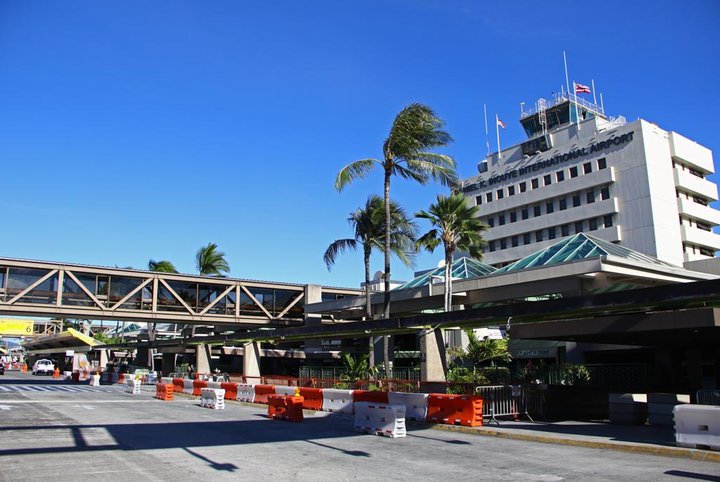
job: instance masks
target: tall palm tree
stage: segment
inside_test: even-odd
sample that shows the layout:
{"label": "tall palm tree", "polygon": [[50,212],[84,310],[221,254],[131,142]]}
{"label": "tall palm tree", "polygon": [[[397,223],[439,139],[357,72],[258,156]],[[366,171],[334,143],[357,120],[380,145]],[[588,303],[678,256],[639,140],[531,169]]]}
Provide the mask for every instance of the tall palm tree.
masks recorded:
{"label": "tall palm tree", "polygon": [[383,308],[384,318],[390,318],[390,285],[391,227],[390,181],[393,174],[425,185],[432,178],[446,185],[455,185],[457,181],[455,162],[450,156],[428,152],[428,149],[444,146],[451,142],[451,137],[444,129],[444,122],[438,118],[430,107],[413,102],[397,114],[388,136],[383,145],[383,159],[368,158],[355,161],[342,168],[336,178],[335,187],[339,191],[356,179],[366,177],[377,165],[382,169],[384,176],[385,224],[386,233],[384,244],[385,265],[384,270],[385,294]]}
{"label": "tall palm tree", "polygon": [[449,312],[452,308],[452,285],[451,272],[455,250],[467,251],[474,259],[482,259],[482,247],[486,244],[481,233],[487,228],[478,217],[479,210],[477,206],[469,206],[461,193],[454,193],[449,196],[437,195],[437,202],[431,205],[428,211],[421,211],[416,213],[416,217],[428,220],[434,228],[418,239],[417,245],[431,252],[442,242],[444,249],[445,275],[445,286],[444,309]]}
{"label": "tall palm tree", "polygon": [[[338,255],[349,249],[356,249],[361,246],[364,254],[366,313],[368,319],[372,318],[372,313],[370,293],[370,257],[373,249],[384,249],[384,240],[386,235],[384,215],[385,213],[384,202],[378,195],[371,195],[368,199],[364,208],[359,208],[350,214],[348,221],[354,232],[354,238],[339,239],[330,244],[325,253],[323,258],[329,271],[332,267]],[[412,265],[412,258],[411,254],[414,250],[415,226],[408,218],[404,210],[395,202],[391,200],[390,209],[392,222],[391,237],[391,251],[407,266]],[[374,339],[370,336],[369,347],[370,366],[374,366]],[[389,367],[389,356],[388,349],[384,349],[385,367]]]}
{"label": "tall palm tree", "polygon": [[219,251],[217,245],[214,243],[209,243],[207,246],[200,248],[196,254],[196,267],[200,275],[223,277],[231,271],[228,263],[225,259],[225,253]]}
{"label": "tall palm tree", "polygon": [[148,269],[149,271],[169,273],[179,273],[175,267],[172,262],[165,260],[156,261],[151,258],[148,263]]}

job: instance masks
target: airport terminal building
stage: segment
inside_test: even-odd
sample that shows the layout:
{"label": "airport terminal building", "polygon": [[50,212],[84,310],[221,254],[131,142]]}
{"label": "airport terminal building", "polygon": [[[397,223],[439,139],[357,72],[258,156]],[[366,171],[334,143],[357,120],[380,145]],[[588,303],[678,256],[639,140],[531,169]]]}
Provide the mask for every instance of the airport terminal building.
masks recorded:
{"label": "airport terminal building", "polygon": [[478,165],[479,174],[462,182],[462,191],[472,205],[477,205],[488,228],[484,235],[488,242],[483,261],[495,267],[502,267],[556,243],[561,239],[582,232],[654,257],[677,266],[683,266],[689,262],[712,258],[720,246],[720,235],[713,233],[712,228],[720,224],[720,213],[708,204],[719,199],[716,185],[706,177],[714,172],[712,151],[678,134],[641,119],[629,123],[622,117],[612,118],[605,115],[602,107],[563,92],[548,102],[541,98],[530,111],[524,110],[519,119],[529,139],[490,155]]}

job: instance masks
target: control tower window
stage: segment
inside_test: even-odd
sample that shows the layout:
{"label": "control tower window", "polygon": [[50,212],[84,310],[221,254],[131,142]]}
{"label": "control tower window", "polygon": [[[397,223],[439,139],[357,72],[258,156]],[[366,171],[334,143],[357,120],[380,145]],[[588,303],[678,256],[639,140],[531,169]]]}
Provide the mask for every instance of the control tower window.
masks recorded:
{"label": "control tower window", "polygon": [[519,188],[521,193],[522,193],[526,192],[527,188],[526,182],[523,182],[519,183]]}
{"label": "control tower window", "polygon": [[531,180],[531,185],[532,189],[536,189],[539,187],[539,183],[538,178],[535,178]]}
{"label": "control tower window", "polygon": [[508,187],[508,196],[511,196],[515,195],[515,186],[513,185],[509,186]]}
{"label": "control tower window", "polygon": [[583,170],[584,174],[588,174],[592,172],[592,166],[590,162],[588,162],[583,164]]}
{"label": "control tower window", "polygon": [[488,192],[487,194],[486,192],[486,202],[492,202],[493,199],[492,192]]}
{"label": "control tower window", "polygon": [[476,201],[476,205],[478,206],[482,205],[482,195],[477,195],[475,199]]}
{"label": "control tower window", "polygon": [[561,182],[564,181],[565,178],[564,171],[561,170],[556,172],[556,178],[557,182]]}
{"label": "control tower window", "polygon": [[496,193],[497,195],[497,199],[503,199],[504,195],[504,190],[502,189],[498,189]]}
{"label": "control tower window", "polygon": [[578,177],[578,170],[577,166],[573,166],[569,169],[571,179],[572,178]]}
{"label": "control tower window", "polygon": [[551,175],[548,174],[543,177],[543,182],[545,186],[551,185],[552,184]]}
{"label": "control tower window", "polygon": [[599,158],[597,162],[598,166],[598,170],[602,170],[607,168],[607,165],[606,158]]}

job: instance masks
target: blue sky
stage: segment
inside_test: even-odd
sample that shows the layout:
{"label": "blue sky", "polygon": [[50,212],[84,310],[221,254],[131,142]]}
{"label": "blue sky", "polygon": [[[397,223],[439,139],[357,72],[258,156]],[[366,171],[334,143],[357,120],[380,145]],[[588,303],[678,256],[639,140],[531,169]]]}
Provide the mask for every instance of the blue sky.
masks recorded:
{"label": "blue sky", "polygon": [[[563,49],[567,52],[571,80],[587,84],[593,80],[609,114],[646,119],[710,147],[720,157],[718,79],[720,72],[720,3],[714,0],[569,2],[506,1],[498,3],[450,0],[259,2],[224,1],[66,1],[0,0],[0,256],[99,265],[144,268],[150,258],[171,260],[182,272],[193,273],[195,251],[213,241],[227,254],[232,277],[355,287],[363,280],[362,254],[344,254],[330,273],[322,263],[322,253],[333,240],[351,236],[347,215],[383,186],[379,173],[337,194],[332,185],[338,169],[356,159],[381,156],[381,146],[396,113],[412,101],[428,104],[445,120],[455,142],[441,151],[456,158],[462,178],[476,174],[476,164],[486,154],[482,104],[508,124],[501,141],[506,146],[524,139],[518,120],[521,101],[531,105],[540,97],[548,97],[564,84]],[[391,193],[410,213],[426,208],[444,188],[437,185],[417,186],[397,178]],[[436,266],[442,253],[419,255],[417,269]],[[393,262],[393,278],[410,279],[413,271]],[[382,269],[382,254],[373,256],[373,271]]]}

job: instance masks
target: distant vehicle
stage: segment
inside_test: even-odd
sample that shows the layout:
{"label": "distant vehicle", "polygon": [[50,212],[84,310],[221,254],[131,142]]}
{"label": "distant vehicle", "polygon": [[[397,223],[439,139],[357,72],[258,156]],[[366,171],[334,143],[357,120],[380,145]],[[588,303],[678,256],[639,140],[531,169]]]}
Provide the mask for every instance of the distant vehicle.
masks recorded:
{"label": "distant vehicle", "polygon": [[35,375],[41,374],[52,375],[55,369],[54,364],[52,360],[44,359],[36,361],[32,368],[32,374]]}

